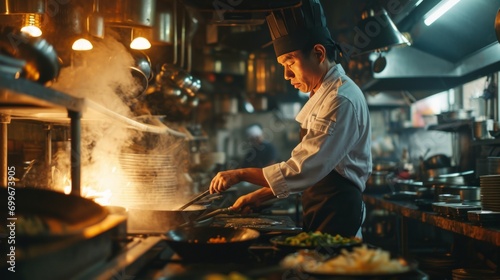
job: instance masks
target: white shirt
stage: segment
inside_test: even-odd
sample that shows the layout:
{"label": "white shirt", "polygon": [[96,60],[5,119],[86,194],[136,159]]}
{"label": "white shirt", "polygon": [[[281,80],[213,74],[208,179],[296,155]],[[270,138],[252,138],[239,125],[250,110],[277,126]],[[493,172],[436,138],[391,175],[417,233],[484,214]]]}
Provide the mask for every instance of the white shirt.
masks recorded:
{"label": "white shirt", "polygon": [[263,169],[264,176],[275,196],[279,198],[287,197],[290,193],[299,192],[316,183],[326,176],[334,169],[341,175],[350,180],[364,192],[366,181],[372,171],[370,115],[364,95],[358,86],[347,76],[341,65],[337,64],[328,71],[320,87],[306,103],[296,117],[296,121],[300,123],[301,128],[307,129],[307,133],[299,144],[293,149],[290,159],[268,166]]}

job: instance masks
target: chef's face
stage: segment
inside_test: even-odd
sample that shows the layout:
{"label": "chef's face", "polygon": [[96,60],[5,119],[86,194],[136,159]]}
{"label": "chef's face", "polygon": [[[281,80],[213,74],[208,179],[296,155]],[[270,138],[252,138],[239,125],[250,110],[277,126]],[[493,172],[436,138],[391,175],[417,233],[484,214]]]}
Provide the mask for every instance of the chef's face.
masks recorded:
{"label": "chef's face", "polygon": [[321,56],[313,49],[307,54],[305,54],[299,50],[284,54],[278,57],[277,60],[284,68],[284,78],[290,81],[293,86],[303,92],[310,92],[317,89],[321,83],[324,74],[321,69],[320,64],[322,61]]}

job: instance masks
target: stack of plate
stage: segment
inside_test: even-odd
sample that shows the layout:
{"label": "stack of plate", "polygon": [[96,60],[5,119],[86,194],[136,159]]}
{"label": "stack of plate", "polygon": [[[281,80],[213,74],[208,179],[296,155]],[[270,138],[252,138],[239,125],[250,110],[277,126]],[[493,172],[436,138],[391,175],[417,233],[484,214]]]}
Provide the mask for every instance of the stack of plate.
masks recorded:
{"label": "stack of plate", "polygon": [[500,175],[485,175],[480,177],[481,195],[481,201],[482,209],[491,211],[500,212]]}
{"label": "stack of plate", "polygon": [[429,275],[430,279],[450,279],[452,270],[458,267],[456,258],[452,254],[448,253],[432,252],[427,253],[418,253],[415,257],[419,265],[419,269],[423,271]]}
{"label": "stack of plate", "polygon": [[453,280],[475,280],[479,279],[486,280],[500,280],[500,274],[493,272],[495,271],[484,269],[476,269],[464,268],[460,268],[458,269],[454,269],[452,270],[452,274]]}

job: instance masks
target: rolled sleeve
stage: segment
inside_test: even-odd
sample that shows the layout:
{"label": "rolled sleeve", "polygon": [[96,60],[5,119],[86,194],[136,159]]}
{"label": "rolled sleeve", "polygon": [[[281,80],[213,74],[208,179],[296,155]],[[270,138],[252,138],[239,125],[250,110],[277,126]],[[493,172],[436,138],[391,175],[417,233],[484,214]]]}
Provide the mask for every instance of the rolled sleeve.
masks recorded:
{"label": "rolled sleeve", "polygon": [[264,176],[274,195],[278,198],[285,198],[289,196],[290,192],[288,188],[284,177],[281,170],[281,165],[285,163],[280,163],[274,164],[267,167],[263,168],[263,172]]}

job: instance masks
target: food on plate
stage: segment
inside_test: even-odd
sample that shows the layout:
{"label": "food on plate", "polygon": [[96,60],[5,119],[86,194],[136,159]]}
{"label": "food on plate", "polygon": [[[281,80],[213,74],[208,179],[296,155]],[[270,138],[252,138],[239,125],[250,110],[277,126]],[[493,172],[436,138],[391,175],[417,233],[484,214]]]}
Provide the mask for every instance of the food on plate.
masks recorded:
{"label": "food on plate", "polygon": [[282,261],[281,265],[288,268],[298,268],[310,273],[324,274],[355,275],[389,274],[402,273],[409,271],[410,267],[406,260],[399,258],[391,258],[390,252],[377,248],[369,248],[364,243],[362,246],[354,248],[350,251],[343,249],[340,254],[332,258],[319,254],[312,254],[309,252],[300,252],[286,256]]}
{"label": "food on plate", "polygon": [[209,238],[208,243],[226,243],[227,241],[225,237],[221,237],[219,234],[217,237],[213,238]]}
{"label": "food on plate", "polygon": [[318,231],[313,232],[302,232],[294,236],[289,237],[285,238],[283,244],[293,246],[301,246],[305,247],[316,246],[321,246],[336,245],[357,243],[361,243],[361,239],[354,237],[350,238],[348,237],[344,237],[338,234],[334,236],[327,233],[322,233]]}
{"label": "food on plate", "polygon": [[212,273],[208,274],[203,277],[203,280],[247,280],[251,279],[242,274],[238,272],[234,272],[234,271],[227,274],[219,273]]}

